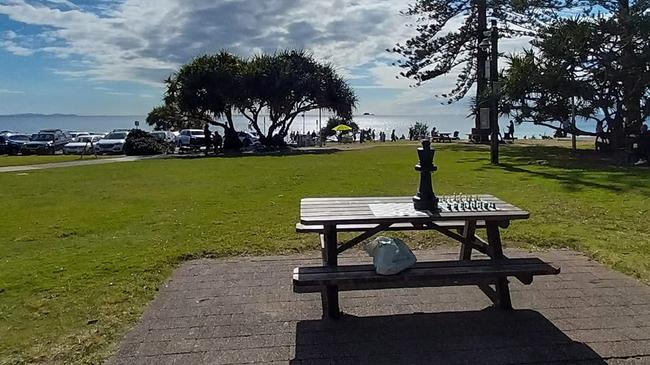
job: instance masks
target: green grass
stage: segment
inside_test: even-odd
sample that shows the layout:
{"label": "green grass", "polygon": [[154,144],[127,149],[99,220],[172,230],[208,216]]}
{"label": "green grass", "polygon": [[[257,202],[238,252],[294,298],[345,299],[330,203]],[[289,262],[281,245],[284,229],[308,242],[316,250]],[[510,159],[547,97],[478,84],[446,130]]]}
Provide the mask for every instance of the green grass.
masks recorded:
{"label": "green grass", "polygon": [[[79,155],[36,155],[18,156],[14,156],[0,155],[0,167],[10,166],[29,165],[72,161],[81,159]],[[94,158],[94,156],[84,156],[84,159]]]}
{"label": "green grass", "polygon": [[[319,155],[160,160],[38,171],[25,174],[0,174],[0,200],[3,206],[0,216],[0,363],[97,363],[111,354],[127,329],[138,319],[147,303],[155,296],[157,287],[181,261],[195,257],[297,252],[317,248],[317,239],[312,235],[299,235],[294,232],[301,196],[328,196],[413,195],[418,177],[413,168],[417,157],[413,146],[402,145]],[[502,147],[502,166],[489,166],[487,150],[478,146],[445,145],[435,157],[440,170],[433,176],[436,193],[492,193],[531,212],[531,220],[514,222],[504,233],[505,244],[529,247],[568,247],[580,250],[614,268],[644,280],[650,281],[650,226],[647,221],[650,207],[650,169],[620,168],[598,161],[593,152],[581,151],[573,159],[564,147]],[[417,248],[443,241],[431,232],[406,235],[408,242]]]}

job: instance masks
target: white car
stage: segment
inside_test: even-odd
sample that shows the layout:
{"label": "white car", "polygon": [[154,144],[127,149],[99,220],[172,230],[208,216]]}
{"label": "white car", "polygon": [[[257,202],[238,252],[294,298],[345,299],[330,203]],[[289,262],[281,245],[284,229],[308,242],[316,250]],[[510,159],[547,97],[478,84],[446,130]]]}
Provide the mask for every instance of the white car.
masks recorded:
{"label": "white car", "polygon": [[87,136],[92,134],[88,132],[73,131],[69,131],[65,133],[69,134],[68,135],[72,140],[74,142],[78,141],[78,138],[82,136]]}
{"label": "white car", "polygon": [[95,145],[95,149],[98,154],[122,154],[124,151],[124,146],[128,133],[129,132],[123,131],[113,131],[98,141]]}
{"label": "white car", "polygon": [[82,135],[77,137],[75,142],[71,142],[67,144],[63,147],[63,154],[82,154],[93,153],[92,149],[95,144],[105,136],[101,135]]}
{"label": "white car", "polygon": [[199,149],[205,146],[205,135],[203,130],[199,129],[185,129],[180,131],[179,135],[176,139],[177,145],[180,149]]}
{"label": "white car", "polygon": [[256,146],[260,145],[259,138],[255,132],[248,132],[238,131],[237,133],[240,140],[244,148],[248,148],[252,146]]}

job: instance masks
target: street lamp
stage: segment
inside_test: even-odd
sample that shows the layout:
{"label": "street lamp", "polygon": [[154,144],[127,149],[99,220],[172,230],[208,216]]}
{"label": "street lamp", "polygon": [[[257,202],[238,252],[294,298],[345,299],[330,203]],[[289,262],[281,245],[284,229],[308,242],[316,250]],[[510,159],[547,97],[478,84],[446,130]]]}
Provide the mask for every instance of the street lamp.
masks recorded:
{"label": "street lamp", "polygon": [[499,129],[498,122],[498,91],[498,30],[496,20],[492,20],[490,30],[483,33],[484,37],[479,46],[484,52],[490,51],[489,74],[490,91],[489,125],[490,129],[491,161],[492,164],[499,164],[499,158],[498,145],[499,147],[498,134]]}

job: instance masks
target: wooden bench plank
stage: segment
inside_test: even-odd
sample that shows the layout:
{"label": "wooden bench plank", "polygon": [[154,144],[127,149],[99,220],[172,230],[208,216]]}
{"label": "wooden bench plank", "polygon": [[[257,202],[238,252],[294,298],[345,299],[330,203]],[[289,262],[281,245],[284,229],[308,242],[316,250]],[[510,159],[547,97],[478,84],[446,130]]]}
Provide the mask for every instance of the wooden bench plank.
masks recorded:
{"label": "wooden bench plank", "polygon": [[[429,225],[416,225],[406,222],[408,223],[395,223],[385,230],[388,231],[397,231],[420,230],[434,230],[435,228]],[[337,232],[363,232],[377,227],[377,224],[345,224],[343,225],[337,225]],[[308,225],[297,223],[296,226],[296,232],[301,233],[322,233],[324,229],[324,225]],[[438,222],[433,222],[438,226],[451,229],[456,229],[463,228],[465,223],[464,221],[442,221]],[[477,221],[477,228],[485,228],[485,221]]]}
{"label": "wooden bench plank", "polygon": [[311,267],[295,268],[293,277],[294,291],[298,293],[317,292],[321,291],[324,285],[333,285],[338,286],[339,290],[360,290],[411,287],[426,287],[456,285],[478,285],[494,283],[497,279],[505,277],[516,277],[531,278],[536,275],[554,275],[559,273],[559,269],[536,258],[521,259],[448,261],[420,262],[409,269],[396,275],[385,276],[376,274],[373,265],[353,265],[333,267]]}

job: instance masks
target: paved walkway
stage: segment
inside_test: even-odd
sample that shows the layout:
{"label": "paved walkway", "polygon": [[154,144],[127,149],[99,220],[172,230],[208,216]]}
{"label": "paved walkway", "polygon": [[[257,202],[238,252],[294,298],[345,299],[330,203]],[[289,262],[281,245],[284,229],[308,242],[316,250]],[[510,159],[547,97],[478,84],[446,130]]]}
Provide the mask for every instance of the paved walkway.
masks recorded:
{"label": "paved walkway", "polygon": [[0,167],[0,173],[13,172],[20,172],[38,170],[69,167],[92,165],[97,165],[113,163],[138,161],[141,160],[159,158],[164,158],[168,155],[158,155],[156,156],[129,156],[110,158],[98,158],[88,157],[82,160],[77,160],[62,162],[48,163],[28,165],[10,166]]}
{"label": "paved walkway", "polygon": [[[241,258],[225,260],[199,260],[186,263],[174,273],[147,310],[139,324],[127,335],[110,364],[246,364],[251,363],[280,364],[633,364],[650,364],[650,287],[610,270],[572,251],[555,250],[531,254],[561,266],[562,274],[552,277],[539,277],[528,287],[513,280],[511,286],[514,311],[506,312],[491,309],[489,300],[476,287],[458,287],[349,292],[341,294],[341,309],[348,314],[340,321],[320,321],[320,299],[318,294],[294,294],[291,289],[291,272],[294,266],[318,263],[316,256],[296,256]],[[420,259],[440,258],[451,259],[458,255],[449,248],[416,252]],[[342,258],[343,263],[368,261],[359,254]],[[532,255],[526,252],[509,250],[511,257]]]}

